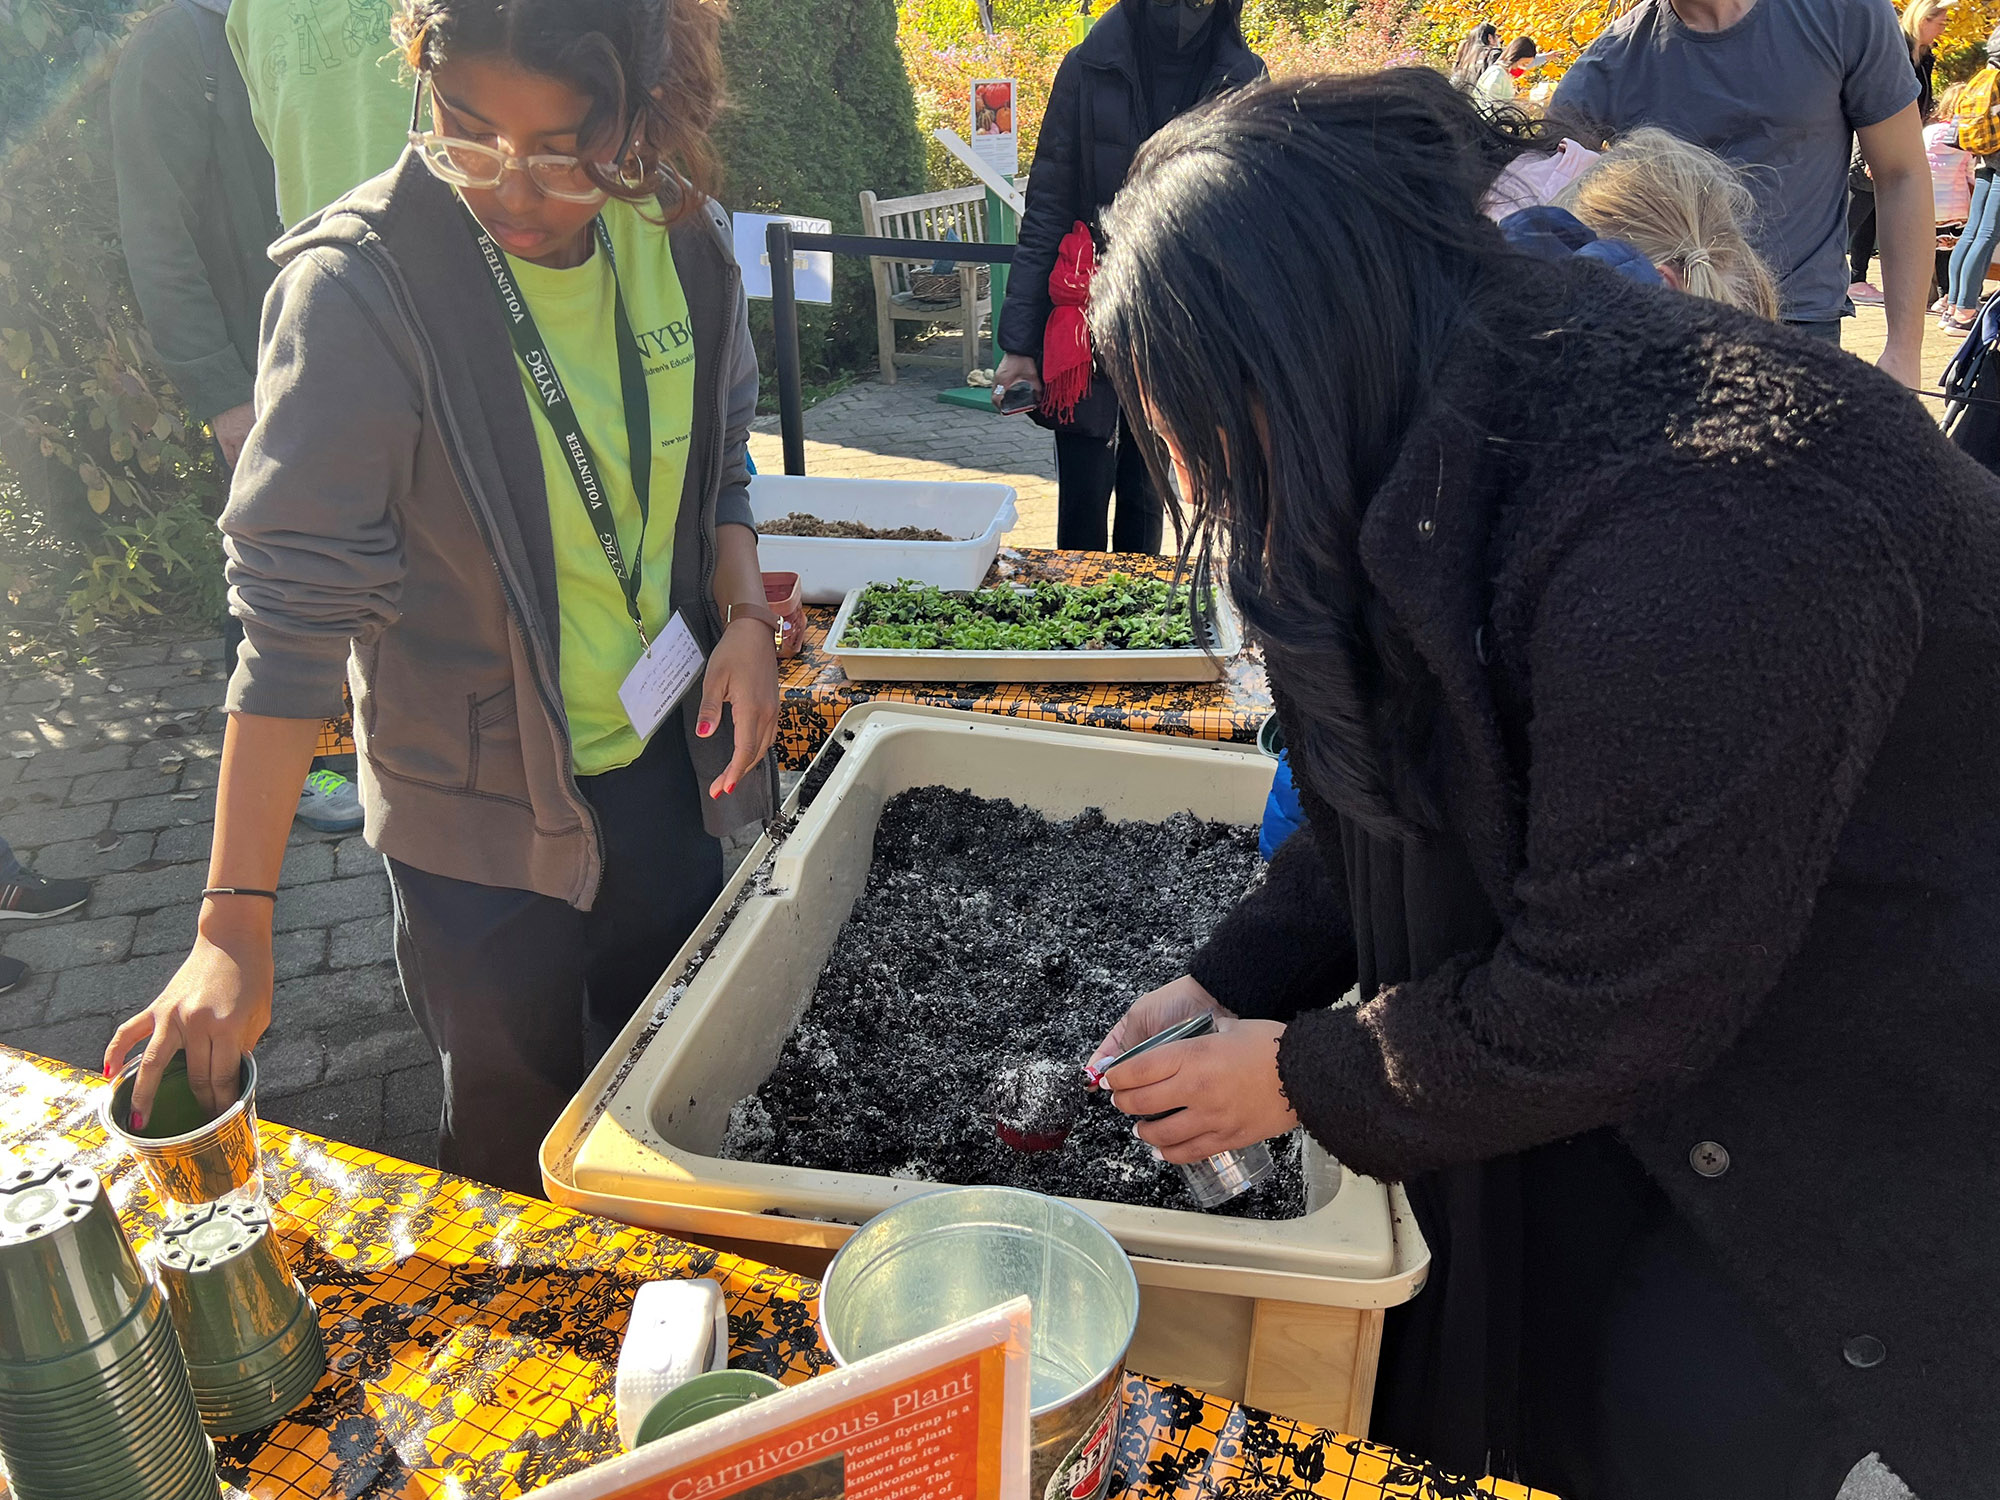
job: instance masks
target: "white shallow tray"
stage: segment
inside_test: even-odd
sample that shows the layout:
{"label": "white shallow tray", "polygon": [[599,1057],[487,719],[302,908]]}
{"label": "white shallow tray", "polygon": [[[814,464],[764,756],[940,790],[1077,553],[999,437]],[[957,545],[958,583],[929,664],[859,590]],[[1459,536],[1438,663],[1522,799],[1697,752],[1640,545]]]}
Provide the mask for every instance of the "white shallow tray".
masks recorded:
{"label": "white shallow tray", "polygon": [[847,594],[828,634],[825,650],[852,681],[1053,683],[1088,682],[1193,683],[1219,681],[1227,664],[1241,649],[1241,628],[1232,606],[1219,590],[1215,595],[1213,655],[1197,646],[1164,650],[1038,651],[985,651],[866,649],[841,644],[861,590]]}
{"label": "white shallow tray", "polygon": [[981,585],[997,554],[1003,535],[1017,524],[1016,493],[1011,486],[994,482],[896,481],[757,474],[748,488],[754,521],[760,526],[796,512],[831,521],[854,521],[880,529],[912,526],[936,530],[961,541],[919,542],[760,535],[759,561],[766,572],[792,571],[800,575],[805,603],[832,604],[869,583],[911,579],[949,590],[971,590]]}

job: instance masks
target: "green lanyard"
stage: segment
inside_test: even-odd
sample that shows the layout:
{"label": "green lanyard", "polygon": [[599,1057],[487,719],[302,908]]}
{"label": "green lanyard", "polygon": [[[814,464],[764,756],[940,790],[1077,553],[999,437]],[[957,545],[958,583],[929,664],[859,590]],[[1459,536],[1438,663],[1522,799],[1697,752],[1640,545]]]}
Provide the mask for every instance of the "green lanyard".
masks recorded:
{"label": "green lanyard", "polygon": [[575,486],[601,547],[615,575],[643,647],[650,647],[639,605],[651,478],[651,416],[642,355],[629,319],[618,278],[611,238],[600,214],[593,225],[613,277],[614,321],[632,484],[642,524],[634,559],[629,569],[618,539],[615,518],[600,482],[596,461],[532,314],[511,275],[501,251],[474,218],[475,235],[506,320],[510,338],[542,401],[542,414],[550,424],[567,459]]}

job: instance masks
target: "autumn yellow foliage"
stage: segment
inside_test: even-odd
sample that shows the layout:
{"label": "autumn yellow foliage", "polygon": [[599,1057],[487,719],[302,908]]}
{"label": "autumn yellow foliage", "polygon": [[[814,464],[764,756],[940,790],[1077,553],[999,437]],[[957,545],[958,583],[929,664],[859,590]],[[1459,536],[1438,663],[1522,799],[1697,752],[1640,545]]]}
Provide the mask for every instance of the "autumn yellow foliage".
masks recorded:
{"label": "autumn yellow foliage", "polygon": [[[1418,40],[1436,61],[1449,60],[1459,40],[1481,21],[1493,21],[1505,40],[1522,35],[1532,36],[1543,50],[1562,53],[1546,72],[1554,78],[1613,20],[1631,8],[1632,0],[1487,0],[1434,0],[1423,6],[1424,23]],[[1969,0],[1954,7],[1946,32],[1936,51],[1941,79],[1965,77],[1982,64],[1984,39],[2000,21],[2000,0]]]}

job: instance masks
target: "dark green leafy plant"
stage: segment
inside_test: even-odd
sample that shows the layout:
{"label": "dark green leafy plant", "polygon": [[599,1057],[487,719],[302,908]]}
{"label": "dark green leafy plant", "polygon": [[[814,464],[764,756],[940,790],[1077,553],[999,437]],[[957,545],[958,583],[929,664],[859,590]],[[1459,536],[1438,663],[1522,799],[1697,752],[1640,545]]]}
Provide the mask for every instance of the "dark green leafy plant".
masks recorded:
{"label": "dark green leafy plant", "polygon": [[1197,644],[1188,593],[1164,581],[1114,573],[1091,585],[1046,581],[1025,589],[1002,585],[967,593],[948,593],[916,581],[870,585],[857,600],[841,645],[878,650],[1040,651],[1185,649]]}

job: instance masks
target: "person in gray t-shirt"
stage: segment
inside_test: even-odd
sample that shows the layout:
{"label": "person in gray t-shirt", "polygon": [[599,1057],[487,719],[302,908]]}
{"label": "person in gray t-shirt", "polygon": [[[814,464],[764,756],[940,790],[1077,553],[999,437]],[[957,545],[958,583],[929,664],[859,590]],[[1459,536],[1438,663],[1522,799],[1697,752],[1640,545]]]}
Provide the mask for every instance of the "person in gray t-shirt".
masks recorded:
{"label": "person in gray t-shirt", "polygon": [[1844,241],[1849,159],[1856,135],[1875,182],[1889,341],[1879,364],[1910,386],[1918,383],[1923,317],[1933,259],[1934,232],[1913,65],[1889,0],[1643,0],[1593,42],[1560,83],[1550,109],[1585,133],[1608,138],[1640,125],[1661,126],[1742,166],[1760,209],[1756,242],[1778,276],[1784,320],[1837,342],[1840,318],[1849,312]]}

